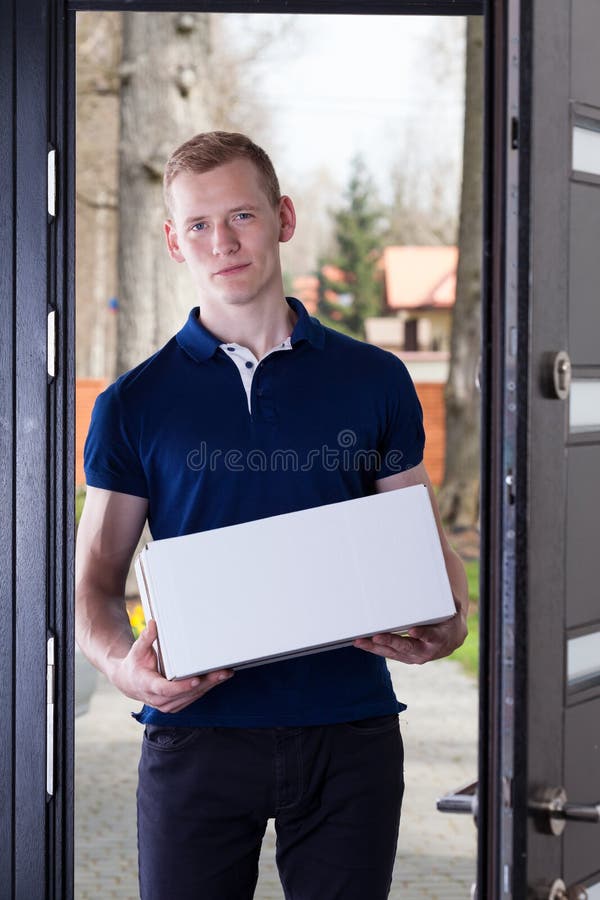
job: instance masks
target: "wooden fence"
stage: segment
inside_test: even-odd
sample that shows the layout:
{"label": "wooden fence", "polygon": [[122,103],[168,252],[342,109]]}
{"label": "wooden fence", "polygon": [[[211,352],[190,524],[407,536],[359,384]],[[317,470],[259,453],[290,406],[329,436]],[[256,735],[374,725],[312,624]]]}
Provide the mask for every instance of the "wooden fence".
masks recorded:
{"label": "wooden fence", "polygon": [[[426,435],[425,464],[433,484],[438,485],[442,484],[444,470],[445,434],[444,385],[439,383],[417,383],[416,387],[423,409]],[[91,413],[96,396],[108,385],[108,379],[77,379],[76,384],[76,485],[83,485],[85,481],[83,466],[83,448],[90,421]]]}

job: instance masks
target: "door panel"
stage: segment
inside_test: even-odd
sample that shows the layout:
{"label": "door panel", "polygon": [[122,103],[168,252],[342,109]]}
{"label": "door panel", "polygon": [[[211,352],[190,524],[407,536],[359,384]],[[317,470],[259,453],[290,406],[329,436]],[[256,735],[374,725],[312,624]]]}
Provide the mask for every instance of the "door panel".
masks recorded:
{"label": "door panel", "polygon": [[[568,346],[574,373],[586,393],[585,420],[590,423],[584,446],[575,446],[571,437],[568,453],[566,557],[566,615],[567,637],[572,643],[579,634],[579,647],[586,651],[579,656],[588,677],[568,694],[570,706],[565,712],[564,737],[565,786],[569,802],[600,804],[600,689],[598,685],[600,609],[598,538],[600,531],[600,432],[598,428],[600,407],[600,316],[598,235],[600,231],[600,179],[597,174],[588,176],[578,174],[570,183],[569,259],[570,265]],[[600,28],[600,4],[595,0],[571,0],[571,96],[576,114],[585,113],[583,139],[592,137],[593,143],[588,159],[598,168],[596,135],[600,132],[600,57],[597,51]],[[600,881],[600,824],[568,822],[563,837],[563,877],[568,886],[577,883],[596,884]]]}
{"label": "door panel", "polygon": [[[534,820],[527,814],[528,803],[548,787],[562,787],[563,771],[564,674],[562,664],[564,653],[564,619],[566,472],[565,448],[567,404],[543,390],[542,381],[549,363],[548,354],[566,348],[568,279],[569,143],[569,8],[565,0],[541,0],[524,6],[530,13],[531,46],[524,46],[524,66],[530,66],[530,85],[524,87],[530,132],[521,124],[523,160],[519,193],[523,204],[530,198],[529,223],[522,208],[520,215],[530,250],[528,311],[522,317],[529,332],[527,491],[523,516],[528,518],[525,562],[527,593],[526,632],[521,687],[516,693],[518,703],[525,692],[526,735],[517,732],[514,742],[523,755],[525,771],[516,783],[517,818],[526,822],[526,853],[521,872],[517,870],[510,897],[525,898],[528,890],[561,878],[562,858],[561,839],[539,831]],[[526,265],[526,247],[521,247],[519,265]],[[527,82],[528,72],[521,71],[522,82]]]}
{"label": "door panel", "polygon": [[[0,297],[2,301],[2,326],[0,330],[0,363],[3,372],[12,372],[14,368],[14,339],[15,307],[13,299],[15,277],[14,264],[14,194],[12,188],[15,162],[14,83],[15,44],[12,29],[8,27],[13,10],[7,7],[5,0],[0,1],[0,15],[6,27],[0,27],[0,118],[4,139],[0,141],[0,245],[2,249],[2,261],[0,265]],[[15,726],[13,705],[10,701],[11,687],[14,677],[14,634],[11,626],[14,610],[12,575],[14,568],[14,540],[7,526],[0,541],[0,699],[3,710],[2,735],[0,742],[0,883],[8,896],[13,896],[14,880],[13,860],[14,848],[14,756],[13,751]],[[14,440],[15,396],[11,380],[4,376],[0,381],[0,412],[2,424],[0,428],[0,504],[3,511],[13,510],[15,501]]]}
{"label": "door panel", "polygon": [[577,183],[572,183],[571,188],[570,217],[570,230],[578,238],[571,242],[569,268],[570,273],[569,296],[569,346],[572,365],[600,364],[600,255],[598,251],[598,236],[600,232],[600,186]]}
{"label": "door panel", "polygon": [[[600,322],[598,234],[600,230],[600,177],[572,170],[573,125],[585,125],[584,142],[600,128],[600,58],[594,49],[600,29],[600,5],[594,0],[537,0],[533,5],[531,71],[531,145],[521,148],[527,159],[531,249],[529,311],[530,350],[527,527],[528,635],[526,674],[528,705],[527,764],[528,804],[534,804],[546,790],[565,788],[568,802],[590,805],[600,803],[600,665],[595,667],[600,616],[598,535],[600,531],[600,427],[600,401]],[[566,821],[562,834],[551,833],[549,817],[529,815],[527,837],[527,887],[533,896],[550,896],[550,886],[561,878],[568,888],[600,881],[600,824]],[[552,366],[558,350],[568,351],[572,368],[571,395],[562,396],[552,388]],[[525,896],[517,884],[515,896]]]}
{"label": "door panel", "polygon": [[581,102],[599,105],[600,66],[600,58],[598,54],[598,37],[600,33],[600,6],[596,0],[572,0],[571,11],[572,18],[571,31],[571,96]]}
{"label": "door panel", "polygon": [[571,628],[582,625],[600,618],[600,561],[598,552],[600,527],[600,445],[572,446],[568,448],[567,503],[566,586],[566,602],[567,627]]}
{"label": "door panel", "polygon": [[[600,801],[600,695],[596,698],[568,709],[565,718],[565,786],[569,802],[586,804]],[[595,875],[600,876],[600,825],[572,821],[567,823],[564,834],[564,879],[568,885],[588,880]]]}
{"label": "door panel", "polygon": [[50,562],[49,553],[50,485],[48,479],[49,432],[47,349],[48,271],[47,156],[48,148],[48,113],[44,83],[48,66],[48,11],[45,3],[34,0],[27,4],[15,4],[14,14],[16,99],[15,124],[15,213],[14,222],[15,274],[11,299],[14,306],[14,382],[16,398],[13,438],[15,493],[13,594],[15,601],[12,624],[14,629],[13,707],[15,712],[14,741],[15,748],[13,793],[14,837],[14,896],[37,900],[44,897],[49,876],[47,855],[43,852],[53,810],[47,799],[46,741],[47,655]]}

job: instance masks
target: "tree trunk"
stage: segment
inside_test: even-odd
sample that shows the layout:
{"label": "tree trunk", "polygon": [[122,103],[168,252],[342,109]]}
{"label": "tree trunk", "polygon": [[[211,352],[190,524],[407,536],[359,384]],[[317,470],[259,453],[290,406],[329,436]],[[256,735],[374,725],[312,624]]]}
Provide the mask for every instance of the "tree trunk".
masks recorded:
{"label": "tree trunk", "polygon": [[168,256],[162,226],[166,214],[162,198],[162,174],[171,151],[198,132],[213,130],[249,131],[254,138],[261,141],[265,117],[252,95],[252,63],[264,49],[259,44],[246,51],[238,51],[225,29],[224,17],[215,14],[197,13],[134,13],[123,13],[123,49],[121,71],[119,206],[119,304],[117,346],[117,373],[123,373],[160,347],[183,325],[189,310],[200,302],[185,265],[173,262]]}
{"label": "tree trunk", "polygon": [[165,163],[171,151],[196,131],[208,130],[211,126],[206,109],[202,80],[197,61],[203,58],[209,25],[206,13],[189,17],[190,29],[182,29],[180,24],[186,17],[176,13],[136,13],[123,14],[123,49],[121,71],[119,198],[119,302],[117,344],[117,374],[137,364],[165,343],[183,324],[187,313],[196,301],[192,284],[184,266],[171,261],[167,253],[162,225],[166,215],[162,199],[162,175]]}
{"label": "tree trunk", "polygon": [[109,302],[116,295],[118,222],[117,202],[119,81],[117,72],[121,54],[120,13],[95,11],[78,13],[76,21],[77,36],[76,73],[77,102],[76,205],[76,372],[78,378],[102,378],[114,375],[115,317]]}
{"label": "tree trunk", "polygon": [[467,34],[465,98],[465,117],[463,151],[463,172],[459,232],[459,256],[456,293],[452,328],[450,369],[445,391],[446,413],[446,441],[445,478],[438,498],[442,517],[450,528],[468,528],[477,524],[479,501],[479,463],[480,441],[479,396],[476,387],[477,364],[480,353],[482,221],[483,115],[483,17],[467,17]]}

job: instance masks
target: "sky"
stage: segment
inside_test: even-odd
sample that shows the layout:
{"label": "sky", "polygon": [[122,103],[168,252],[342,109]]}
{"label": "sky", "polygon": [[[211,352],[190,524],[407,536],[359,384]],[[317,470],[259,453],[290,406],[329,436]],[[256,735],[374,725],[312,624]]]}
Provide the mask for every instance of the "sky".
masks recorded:
{"label": "sky", "polygon": [[[264,56],[259,67],[258,95],[271,114],[273,141],[272,155],[277,169],[299,180],[315,169],[325,167],[342,184],[347,180],[351,158],[362,153],[384,199],[389,199],[389,168],[404,160],[416,173],[427,173],[433,167],[445,167],[448,172],[448,203],[456,202],[462,144],[464,73],[464,19],[406,16],[287,16],[241,15],[231,22],[241,44],[252,39],[257,29],[280,28],[284,18],[289,27]],[[440,53],[438,44],[445,43],[447,50]]]}

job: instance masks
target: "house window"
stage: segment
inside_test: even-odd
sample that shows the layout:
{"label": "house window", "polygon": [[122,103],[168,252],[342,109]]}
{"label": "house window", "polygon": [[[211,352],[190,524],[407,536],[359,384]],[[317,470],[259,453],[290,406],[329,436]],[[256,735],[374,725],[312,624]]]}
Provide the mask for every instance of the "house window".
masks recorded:
{"label": "house window", "polygon": [[405,322],[405,342],[404,349],[408,351],[418,351],[418,340],[417,333],[418,319],[410,319]]}

